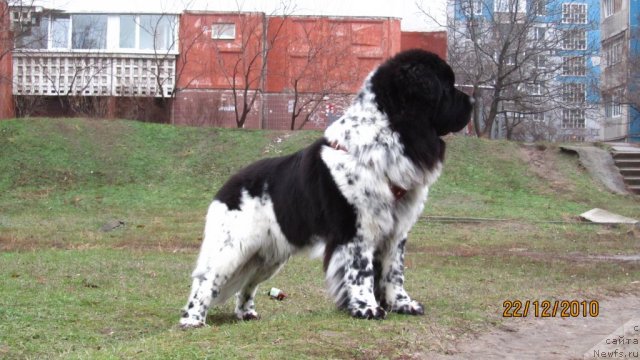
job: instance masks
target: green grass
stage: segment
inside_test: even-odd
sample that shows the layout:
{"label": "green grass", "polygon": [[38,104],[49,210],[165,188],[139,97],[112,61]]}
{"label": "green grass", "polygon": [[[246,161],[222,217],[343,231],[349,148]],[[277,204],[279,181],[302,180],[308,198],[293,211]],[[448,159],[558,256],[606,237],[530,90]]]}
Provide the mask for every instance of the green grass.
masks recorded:
{"label": "green grass", "polygon": [[[412,232],[406,260],[407,290],[427,305],[425,317],[409,317],[391,314],[386,321],[357,321],[336,310],[325,294],[320,260],[294,257],[281,273],[261,286],[257,304],[262,320],[242,323],[233,318],[231,303],[212,310],[206,328],[181,332],[176,325],[189,290],[189,278],[201,240],[205,211],[213,195],[229,175],[255,159],[293,152],[321,135],[317,132],[275,132],[176,127],[135,122],[73,119],[36,119],[0,121],[0,358],[101,358],[380,358],[425,357],[428,351],[446,352],[460,336],[502,323],[502,301],[509,299],[593,299],[639,288],[633,281],[640,276],[638,262],[598,262],[587,259],[591,255],[640,254],[640,240],[632,228],[583,225],[574,220],[577,215],[596,206],[639,219],[640,207],[636,198],[613,195],[591,180],[575,159],[548,145],[548,174],[537,172],[523,159],[521,144],[460,137],[448,137],[447,160],[443,175],[433,188],[424,215],[511,219],[510,221],[473,224],[419,222]],[[265,292],[272,286],[282,289],[290,295],[284,302],[270,300]],[[112,232],[100,232],[100,226],[117,218],[127,225]],[[569,220],[561,225],[542,221]]]}

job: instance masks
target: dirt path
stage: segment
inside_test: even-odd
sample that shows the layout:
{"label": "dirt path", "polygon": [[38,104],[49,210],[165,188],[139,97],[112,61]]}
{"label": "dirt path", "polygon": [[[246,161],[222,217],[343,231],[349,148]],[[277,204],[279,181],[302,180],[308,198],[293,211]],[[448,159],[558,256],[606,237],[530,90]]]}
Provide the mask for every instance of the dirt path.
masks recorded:
{"label": "dirt path", "polygon": [[599,316],[595,318],[530,318],[511,319],[504,322],[500,329],[496,329],[476,337],[462,338],[451,355],[431,354],[424,358],[446,360],[469,359],[597,359],[601,358],[640,359],[640,295],[627,295],[619,298],[612,298],[601,301]]}

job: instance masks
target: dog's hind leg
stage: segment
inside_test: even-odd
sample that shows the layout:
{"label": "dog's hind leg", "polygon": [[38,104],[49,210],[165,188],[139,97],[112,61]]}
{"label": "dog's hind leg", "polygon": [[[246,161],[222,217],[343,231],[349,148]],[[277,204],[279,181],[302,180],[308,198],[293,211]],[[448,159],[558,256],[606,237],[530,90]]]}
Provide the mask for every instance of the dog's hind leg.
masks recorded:
{"label": "dog's hind leg", "polygon": [[331,255],[327,269],[326,277],[330,293],[334,298],[339,308],[347,309],[353,317],[371,319],[383,319],[386,315],[386,311],[376,303],[374,291],[373,249],[363,241],[357,239],[353,242],[337,246]]}
{"label": "dog's hind leg", "polygon": [[217,304],[223,303],[236,291],[237,287],[234,273],[238,266],[232,266],[227,261],[230,257],[238,255],[229,253],[227,254],[221,253],[219,259],[225,259],[221,267],[219,262],[215,264],[211,263],[204,269],[197,267],[192,275],[193,279],[191,293],[187,304],[184,309],[180,323],[183,328],[194,327],[199,327],[205,325],[206,315],[210,307]]}
{"label": "dog's hind leg", "polygon": [[376,253],[376,258],[374,261],[376,268],[376,273],[380,274],[377,280],[376,293],[381,303],[386,309],[397,313],[415,315],[424,315],[424,306],[416,301],[411,299],[404,288],[404,253],[407,240],[405,236],[388,248],[379,249]]}
{"label": "dog's hind leg", "polygon": [[222,303],[235,294],[243,285],[250,274],[251,269],[245,266],[256,253],[258,245],[255,241],[248,241],[249,234],[243,232],[243,228],[236,225],[241,219],[236,215],[240,212],[230,212],[225,204],[214,201],[209,209],[202,246],[196,268],[192,274],[193,279],[191,293],[180,320],[182,328],[204,326],[207,312],[211,306]]}
{"label": "dog's hind leg", "polygon": [[183,310],[182,316],[180,320],[180,326],[184,328],[195,327],[200,327],[205,324],[206,316],[208,310],[211,304],[211,301],[219,295],[219,291],[215,290],[217,286],[212,278],[202,275],[204,276],[194,276],[192,284],[191,293],[189,297],[188,303]]}
{"label": "dog's hind leg", "polygon": [[260,266],[255,268],[256,270],[253,275],[236,295],[236,304],[235,313],[238,319],[245,320],[252,320],[259,319],[259,316],[256,310],[254,300],[256,291],[259,284],[267,280],[277,273],[281,269],[285,262],[280,262],[278,263]]}

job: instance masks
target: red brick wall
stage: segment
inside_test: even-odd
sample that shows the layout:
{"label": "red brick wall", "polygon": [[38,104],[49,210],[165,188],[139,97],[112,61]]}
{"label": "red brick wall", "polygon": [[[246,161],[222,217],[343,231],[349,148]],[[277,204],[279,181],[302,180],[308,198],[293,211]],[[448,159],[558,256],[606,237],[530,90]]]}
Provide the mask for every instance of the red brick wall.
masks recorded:
{"label": "red brick wall", "polygon": [[[262,65],[262,58],[261,54],[264,30],[264,15],[260,13],[210,13],[186,12],[181,15],[181,22],[179,39],[180,45],[180,55],[177,62],[177,87],[181,89],[229,89],[235,77],[236,88],[244,87],[247,82],[252,90],[261,87],[259,79]],[[212,25],[218,23],[235,23],[236,37],[232,40],[212,39],[211,31]]]}
{"label": "red brick wall", "polygon": [[12,91],[12,58],[11,54],[12,44],[12,37],[9,28],[9,15],[6,1],[0,0],[0,119],[12,118],[15,117],[15,112]]}
{"label": "red brick wall", "polygon": [[[265,17],[261,14],[251,13],[211,13],[187,12],[182,15],[180,35],[181,52],[177,66],[177,92],[172,115],[172,123],[184,125],[236,127],[234,108],[229,75],[234,71],[233,64],[239,64],[241,71],[247,69],[247,63],[260,54],[264,34],[269,45],[273,44],[267,55],[266,76],[261,84],[259,78],[262,58],[257,58],[250,72],[251,89],[263,89],[255,103],[244,127],[249,128],[290,129],[291,125],[291,113],[300,109],[293,106],[295,87],[301,100],[311,97],[321,100],[320,105],[315,108],[311,117],[305,122],[305,116],[313,105],[309,105],[296,121],[294,128],[300,127],[322,129],[331,121],[335,119],[350,102],[351,95],[358,90],[367,74],[387,58],[400,51],[401,43],[400,19],[387,18],[281,17]],[[213,23],[236,23],[236,40],[215,40],[211,38],[210,28]],[[241,84],[244,79],[236,78],[237,83]]]}
{"label": "red brick wall", "polygon": [[268,39],[275,44],[268,56],[268,74],[266,85],[266,92],[293,92],[296,85],[299,92],[353,93],[357,91],[366,75],[380,63],[400,50],[400,23],[399,19],[381,18],[346,18],[302,16],[298,17],[269,17],[268,22]]}
{"label": "red brick wall", "polygon": [[445,60],[447,59],[447,33],[443,31],[438,32],[402,32],[401,37],[401,49],[406,50],[414,48],[418,48],[430,51],[435,53]]}

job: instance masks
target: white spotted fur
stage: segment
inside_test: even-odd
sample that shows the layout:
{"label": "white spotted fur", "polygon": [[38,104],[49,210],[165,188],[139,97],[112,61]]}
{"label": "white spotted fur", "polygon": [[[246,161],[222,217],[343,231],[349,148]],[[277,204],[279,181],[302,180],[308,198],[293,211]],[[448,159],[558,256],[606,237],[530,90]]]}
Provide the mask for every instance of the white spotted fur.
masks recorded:
{"label": "white spotted fur", "polygon": [[[375,95],[371,90],[370,81],[366,80],[361,101],[356,101],[341,118],[334,122],[325,132],[325,136],[330,143],[340,144],[346,151],[326,146],[322,153],[322,159],[327,165],[336,183],[348,202],[357,208],[357,220],[359,224],[357,236],[363,240],[364,256],[372,260],[375,250],[382,250],[383,269],[391,267],[391,262],[398,261],[392,256],[385,256],[385,252],[391,251],[406,236],[422,212],[428,195],[429,186],[435,182],[441,173],[442,163],[438,163],[432,170],[419,169],[405,154],[398,134],[391,130],[387,116],[378,110],[374,103]],[[353,244],[337,249],[329,264],[326,275],[329,291],[336,300],[345,295],[356,301],[363,301],[369,304],[363,311],[375,309],[376,303],[375,299],[369,290],[373,285],[367,282],[361,286],[347,284],[346,288],[341,288],[341,281],[350,276],[354,276],[354,271],[345,274],[344,279],[337,274],[345,269],[352,258]],[[405,303],[399,304],[395,300],[398,293],[405,293],[402,286],[386,286],[386,300],[393,310],[413,302],[407,295]],[[400,199],[395,200],[390,188],[390,182],[409,191]],[[348,180],[350,174],[358,174],[358,180],[350,184]]]}

